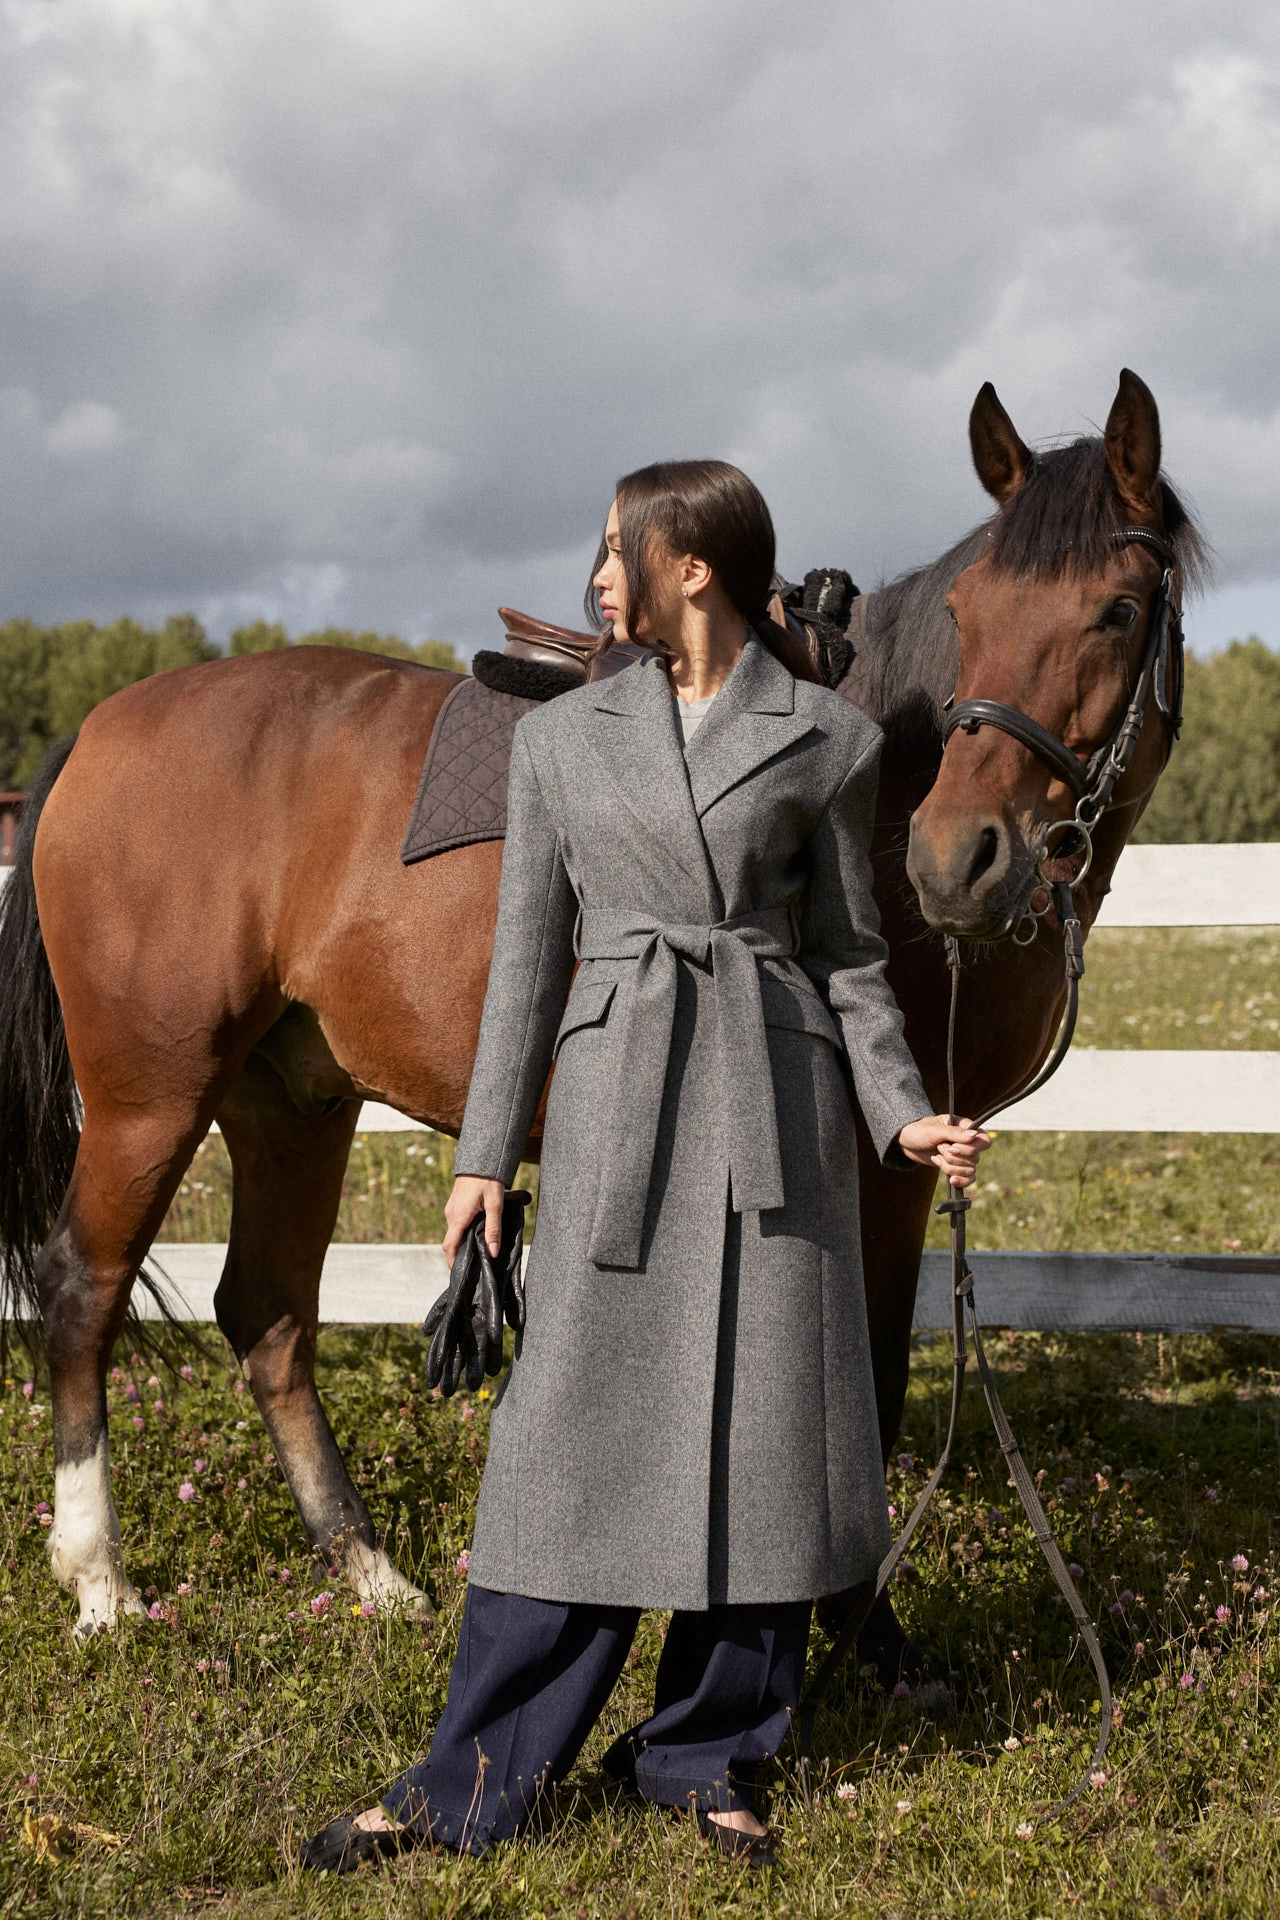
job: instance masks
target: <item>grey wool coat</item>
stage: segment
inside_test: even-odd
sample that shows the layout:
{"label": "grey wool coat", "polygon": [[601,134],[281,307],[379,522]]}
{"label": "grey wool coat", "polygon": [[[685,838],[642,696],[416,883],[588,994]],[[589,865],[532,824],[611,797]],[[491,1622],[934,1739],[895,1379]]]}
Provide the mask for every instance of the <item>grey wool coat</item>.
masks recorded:
{"label": "grey wool coat", "polygon": [[552,1060],[536,1234],[527,1260],[527,1325],[495,1408],[469,1574],[480,1586],[556,1601],[702,1610],[715,1603],[783,1603],[843,1589],[872,1573],[890,1540],[862,1288],[853,1091],[883,1155],[905,1124],[930,1112],[886,975],[866,851],[877,791],[880,732],[836,693],[794,679],[753,636],[683,753],[669,680],[657,657],[547,703],[516,727],[497,931],[478,1051],[456,1161],[457,1172],[513,1180]]}

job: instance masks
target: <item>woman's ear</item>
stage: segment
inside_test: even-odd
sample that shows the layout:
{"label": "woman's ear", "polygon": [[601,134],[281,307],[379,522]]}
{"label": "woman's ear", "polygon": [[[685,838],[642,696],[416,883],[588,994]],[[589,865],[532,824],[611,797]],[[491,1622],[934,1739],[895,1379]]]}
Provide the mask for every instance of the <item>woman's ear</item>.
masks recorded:
{"label": "woman's ear", "polygon": [[713,579],[713,572],[707,561],[687,555],[682,558],[680,569],[680,578],[681,590],[685,598],[690,599],[706,589]]}

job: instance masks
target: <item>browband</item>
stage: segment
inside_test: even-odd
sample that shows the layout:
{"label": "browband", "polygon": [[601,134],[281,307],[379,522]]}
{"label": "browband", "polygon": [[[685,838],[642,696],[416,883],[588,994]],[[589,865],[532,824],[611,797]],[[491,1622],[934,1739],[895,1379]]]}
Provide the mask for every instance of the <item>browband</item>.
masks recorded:
{"label": "browband", "polygon": [[1166,538],[1152,529],[1138,526],[1120,528],[1111,537],[1111,544],[1116,547],[1138,542],[1149,547],[1158,555],[1166,568],[1174,568],[1177,563],[1176,550]]}

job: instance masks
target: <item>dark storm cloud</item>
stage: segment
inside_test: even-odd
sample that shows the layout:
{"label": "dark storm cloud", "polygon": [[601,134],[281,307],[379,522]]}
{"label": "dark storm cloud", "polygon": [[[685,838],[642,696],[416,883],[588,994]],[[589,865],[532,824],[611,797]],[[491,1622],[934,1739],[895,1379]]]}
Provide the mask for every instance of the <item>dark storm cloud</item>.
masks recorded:
{"label": "dark storm cloud", "polygon": [[1168,464],[1204,511],[1228,583],[1280,579],[1274,505],[1280,462],[1280,368],[1272,344],[1280,215],[1280,107],[1275,16],[1261,5],[962,6],[658,0],[627,15],[568,0],[533,9],[476,0],[320,0],[264,7],[177,0],[11,0],[0,16],[0,490],[4,607],[46,618],[196,608],[220,629],[263,612],[299,626],[332,619],[484,643],[500,598],[571,620],[614,476],[667,452],[723,452],[751,469],[775,506],[785,566],[842,560],[864,580],[935,552],[984,511],[966,455],[965,416],[977,386],[992,377],[1027,438],[1077,431],[1104,416],[1121,363],[1142,371],[1162,403]]}

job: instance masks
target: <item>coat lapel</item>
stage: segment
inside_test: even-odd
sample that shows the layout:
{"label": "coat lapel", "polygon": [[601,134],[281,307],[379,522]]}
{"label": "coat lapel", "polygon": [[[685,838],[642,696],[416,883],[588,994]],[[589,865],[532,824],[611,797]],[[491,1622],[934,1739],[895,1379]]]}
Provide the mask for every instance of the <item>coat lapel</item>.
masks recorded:
{"label": "coat lapel", "polygon": [[678,735],[671,690],[661,660],[654,655],[595,685],[592,705],[585,717],[585,734],[594,757],[639,823],[669,851],[709,903],[712,919],[718,917],[718,889],[694,810],[681,740]]}
{"label": "coat lapel", "polygon": [[728,679],[713,701],[687,750],[688,779],[699,820],[718,799],[811,730],[812,722],[795,711],[795,681],[758,638],[752,634]]}

